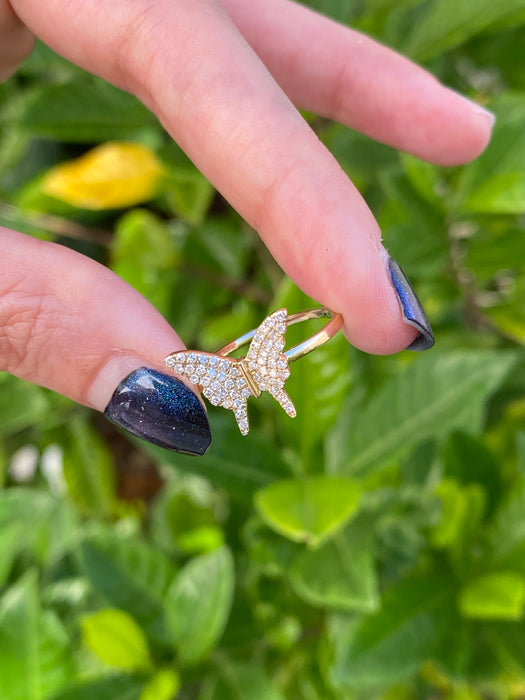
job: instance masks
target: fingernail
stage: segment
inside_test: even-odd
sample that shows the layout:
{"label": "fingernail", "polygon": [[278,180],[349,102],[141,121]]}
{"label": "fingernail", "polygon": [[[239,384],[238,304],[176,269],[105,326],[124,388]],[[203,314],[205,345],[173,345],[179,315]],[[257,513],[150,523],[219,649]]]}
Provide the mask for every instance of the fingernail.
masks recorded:
{"label": "fingernail", "polygon": [[423,351],[434,347],[435,341],[429,321],[421,304],[407,278],[396,261],[388,256],[387,265],[388,271],[399,301],[404,322],[414,327],[420,332],[416,339],[405,349],[415,351]]}
{"label": "fingernail", "polygon": [[104,412],[105,416],[112,422],[133,434],[161,447],[178,452],[195,455],[203,455],[211,442],[211,434],[205,409],[195,393],[177,378],[166,375],[156,370],[140,367],[124,378],[117,387]]}
{"label": "fingernail", "polygon": [[496,119],[496,115],[482,106],[457,92],[453,90],[451,91],[464,102],[468,105],[473,112],[482,116],[486,118],[489,123],[490,128],[492,128],[494,124]]}

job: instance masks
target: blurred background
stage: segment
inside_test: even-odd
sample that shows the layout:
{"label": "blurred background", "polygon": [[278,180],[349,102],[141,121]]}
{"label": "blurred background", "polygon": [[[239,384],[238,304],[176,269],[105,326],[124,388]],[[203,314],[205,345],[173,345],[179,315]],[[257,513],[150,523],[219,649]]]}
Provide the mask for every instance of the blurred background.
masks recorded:
{"label": "blurred background", "polygon": [[[46,390],[0,373],[0,700],[403,700],[407,699],[486,700],[525,697],[525,33],[525,0],[311,0],[308,5],[374,36],[428,67],[439,79],[497,113],[492,143],[476,163],[440,170],[313,115],[305,116],[362,192],[379,221],[387,248],[406,270],[431,318],[437,347],[424,355],[368,356],[353,349],[340,336],[294,366],[287,387],[299,416],[291,421],[268,396],[250,404],[250,435],[241,438],[232,415],[210,407],[213,445],[204,458],[187,458],[131,439],[95,413]],[[57,241],[106,264],[148,298],[174,326],[187,346],[212,351],[259,323],[270,310],[284,305],[292,312],[314,305],[284,276],[251,230],[210,186],[138,100],[86,74],[39,45],[15,76],[0,86],[0,224],[43,239]]]}

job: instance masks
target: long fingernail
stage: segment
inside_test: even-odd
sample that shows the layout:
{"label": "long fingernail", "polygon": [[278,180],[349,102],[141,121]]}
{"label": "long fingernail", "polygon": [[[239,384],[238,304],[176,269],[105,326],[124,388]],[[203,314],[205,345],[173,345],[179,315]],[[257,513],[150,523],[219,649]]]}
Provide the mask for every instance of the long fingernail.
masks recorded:
{"label": "long fingernail", "polygon": [[415,351],[422,351],[430,349],[434,346],[435,342],[434,336],[429,322],[425,312],[409,281],[396,261],[388,256],[387,266],[390,277],[400,303],[403,319],[405,323],[414,327],[420,332],[416,339],[405,349]]}
{"label": "long fingernail", "polygon": [[120,382],[106,408],[104,414],[110,421],[132,433],[156,445],[175,451],[195,455],[202,455],[211,443],[211,434],[205,409],[195,393],[177,378],[166,375],[156,370],[141,367],[130,374]]}

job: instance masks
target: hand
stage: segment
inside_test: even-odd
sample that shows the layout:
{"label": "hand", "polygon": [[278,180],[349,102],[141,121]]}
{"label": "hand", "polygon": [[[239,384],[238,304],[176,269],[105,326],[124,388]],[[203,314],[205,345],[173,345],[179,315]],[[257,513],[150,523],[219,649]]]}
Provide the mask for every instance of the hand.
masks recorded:
{"label": "hand", "polygon": [[[490,138],[493,115],[438,83],[431,75],[391,50],[287,0],[126,0],[69,2],[65,0],[11,0],[17,20],[5,0],[0,0],[0,75],[6,76],[31,48],[32,33],[68,59],[141,98],[200,169],[261,236],[279,264],[305,292],[344,315],[346,336],[355,346],[372,353],[393,353],[421,338],[423,347],[431,344],[431,331],[421,310],[407,307],[416,299],[382,247],[379,228],[361,196],[297,111],[298,106],[337,120],[376,139],[443,166],[463,163],[479,155]],[[107,269],[63,247],[4,230],[0,275],[0,368],[54,390],[101,411],[118,399],[119,411],[108,412],[115,420],[150,440],[161,443],[170,431],[172,448],[202,453],[209,441],[205,415],[194,394],[176,380],[159,379],[147,369],[150,395],[146,398],[144,376],[135,374],[111,397],[121,379],[139,367],[163,370],[162,358],[184,345],[167,323],[142,297]],[[144,419],[144,406],[155,396],[155,414]],[[122,412],[122,395],[134,397],[127,405],[129,422]],[[186,410],[187,428],[174,431]]]}

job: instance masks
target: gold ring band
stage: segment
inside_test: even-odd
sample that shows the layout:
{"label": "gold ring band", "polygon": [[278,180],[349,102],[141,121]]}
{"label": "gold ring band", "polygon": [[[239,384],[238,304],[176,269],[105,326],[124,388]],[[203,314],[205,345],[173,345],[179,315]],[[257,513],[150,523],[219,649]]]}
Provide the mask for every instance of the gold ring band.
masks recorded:
{"label": "gold ring band", "polygon": [[[343,327],[343,318],[341,314],[333,312],[325,308],[318,308],[295,313],[286,317],[286,327],[305,321],[323,318],[329,318],[331,319],[325,326],[312,336],[299,344],[285,351],[284,354],[290,363],[303,357],[330,340]],[[252,329],[242,336],[229,343],[218,351],[217,354],[223,356],[227,356],[248,344],[253,338],[258,329]]]}
{"label": "gold ring band", "polygon": [[[259,397],[262,391],[268,391],[291,418],[296,415],[295,407],[283,386],[290,373],[289,363],[301,358],[327,342],[343,327],[342,315],[323,308],[304,311],[289,315],[285,309],[280,309],[272,313],[258,326],[225,346],[215,354],[190,350],[175,352],[165,359],[166,365],[176,374],[185,376],[201,390],[204,395],[212,404],[233,410],[241,433],[245,436],[249,429],[247,410],[247,401],[250,396]],[[286,328],[299,322],[329,317],[328,323],[311,337],[284,352]],[[236,358],[227,357],[249,343],[246,357]]]}

